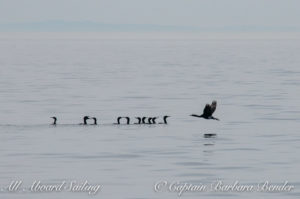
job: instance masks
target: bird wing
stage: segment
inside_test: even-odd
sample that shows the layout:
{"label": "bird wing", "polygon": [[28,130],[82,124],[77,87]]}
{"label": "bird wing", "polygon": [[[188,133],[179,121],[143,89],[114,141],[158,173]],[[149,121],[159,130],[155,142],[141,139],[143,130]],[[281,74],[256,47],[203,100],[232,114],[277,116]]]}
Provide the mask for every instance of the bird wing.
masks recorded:
{"label": "bird wing", "polygon": [[207,103],[203,111],[203,115],[206,116],[211,116],[212,114],[211,106],[208,104]]}
{"label": "bird wing", "polygon": [[216,105],[216,101],[213,101],[213,102],[210,107],[211,109],[211,114],[213,114],[216,109],[217,103]]}

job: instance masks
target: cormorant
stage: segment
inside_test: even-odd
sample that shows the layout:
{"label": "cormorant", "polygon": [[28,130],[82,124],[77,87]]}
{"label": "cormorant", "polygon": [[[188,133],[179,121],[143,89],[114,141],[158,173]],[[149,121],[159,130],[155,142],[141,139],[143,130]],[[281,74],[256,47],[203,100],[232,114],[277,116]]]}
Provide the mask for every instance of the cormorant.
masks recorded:
{"label": "cormorant", "polygon": [[82,123],[79,124],[81,125],[87,125],[87,120],[91,118],[88,116],[84,116],[83,119],[84,122]]}
{"label": "cormorant", "polygon": [[140,118],[142,117],[136,117],[134,118],[138,119],[138,123],[133,123],[136,124],[141,124],[142,119]]}
{"label": "cormorant", "polygon": [[158,123],[161,124],[167,124],[167,118],[171,116],[166,115],[166,116],[163,117],[164,123]]}
{"label": "cormorant", "polygon": [[118,117],[117,119],[117,123],[113,123],[116,124],[120,125],[118,124],[120,124],[120,119],[121,121],[122,117]]}
{"label": "cormorant", "polygon": [[154,121],[158,118],[157,117],[153,117],[152,120],[152,124],[156,124],[156,121]]}
{"label": "cormorant", "polygon": [[205,119],[210,119],[219,120],[219,119],[212,116],[212,115],[216,109],[217,103],[216,101],[213,101],[211,105],[207,104],[206,105],[203,111],[203,113],[204,114],[200,115],[193,114],[189,116],[197,117],[201,117]]}
{"label": "cormorant", "polygon": [[54,120],[52,124],[52,125],[56,125],[57,118],[54,116],[49,118],[53,118]]}
{"label": "cormorant", "polygon": [[126,116],[128,117],[124,117],[127,119],[127,125],[131,124],[130,123],[130,117]]}
{"label": "cormorant", "polygon": [[95,117],[90,118],[94,120],[94,124],[92,125],[97,125],[97,118]]}
{"label": "cormorant", "polygon": [[130,119],[127,115],[127,117],[123,117],[119,116],[117,119],[117,123],[113,123],[116,124],[120,125],[121,124],[120,120],[123,118],[126,118],[127,121],[126,124],[130,124]]}
{"label": "cormorant", "polygon": [[142,124],[145,124],[145,121],[147,117],[143,117],[142,120]]}
{"label": "cormorant", "polygon": [[146,124],[156,124],[156,121],[154,121],[158,118],[156,117],[149,117],[148,119],[148,123]]}

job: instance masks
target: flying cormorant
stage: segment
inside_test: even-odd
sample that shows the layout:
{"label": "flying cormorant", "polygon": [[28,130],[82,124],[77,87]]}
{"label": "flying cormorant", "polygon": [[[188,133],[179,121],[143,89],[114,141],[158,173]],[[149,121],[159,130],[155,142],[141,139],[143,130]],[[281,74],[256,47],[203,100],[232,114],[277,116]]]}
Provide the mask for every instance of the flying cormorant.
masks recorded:
{"label": "flying cormorant", "polygon": [[203,111],[203,113],[204,114],[200,115],[193,114],[189,116],[197,117],[201,117],[205,119],[210,119],[219,120],[219,119],[212,116],[212,115],[216,109],[217,103],[216,101],[213,101],[211,105],[207,104],[206,105]]}

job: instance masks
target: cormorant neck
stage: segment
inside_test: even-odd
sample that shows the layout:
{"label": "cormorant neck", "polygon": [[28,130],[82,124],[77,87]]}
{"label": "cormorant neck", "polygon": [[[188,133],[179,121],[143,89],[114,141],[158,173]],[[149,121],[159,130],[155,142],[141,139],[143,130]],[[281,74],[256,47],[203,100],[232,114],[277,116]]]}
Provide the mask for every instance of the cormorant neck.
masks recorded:
{"label": "cormorant neck", "polygon": [[138,123],[134,123],[137,124],[141,124],[141,118],[140,117],[136,117],[134,118],[138,119]]}
{"label": "cormorant neck", "polygon": [[158,118],[154,117],[152,120],[152,123],[155,124],[156,124],[156,121],[154,121]]}
{"label": "cormorant neck", "polygon": [[167,124],[167,118],[169,117],[164,117],[164,123]]}
{"label": "cormorant neck", "polygon": [[120,124],[120,119],[122,119],[122,117],[118,117],[117,122],[117,124]]}
{"label": "cormorant neck", "polygon": [[87,125],[87,119],[84,119],[84,125]]}

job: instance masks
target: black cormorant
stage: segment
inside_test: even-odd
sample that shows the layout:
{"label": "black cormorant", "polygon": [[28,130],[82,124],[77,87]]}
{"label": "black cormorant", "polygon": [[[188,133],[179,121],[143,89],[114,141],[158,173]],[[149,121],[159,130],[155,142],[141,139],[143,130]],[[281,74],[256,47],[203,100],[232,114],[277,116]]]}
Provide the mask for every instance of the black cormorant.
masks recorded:
{"label": "black cormorant", "polygon": [[117,119],[117,123],[113,123],[116,124],[120,125],[122,123],[120,122],[122,118],[126,118],[127,121],[126,124],[130,124],[130,119],[127,115],[127,117],[122,117],[120,115]]}
{"label": "black cormorant", "polygon": [[166,115],[166,116],[163,117],[164,123],[158,123],[161,124],[167,124],[167,118],[171,116]]}
{"label": "black cormorant", "polygon": [[147,123],[145,121],[147,117],[142,117],[142,124],[143,124]]}
{"label": "black cormorant", "polygon": [[94,124],[91,125],[97,125],[97,118],[95,117],[90,118],[94,120]]}
{"label": "black cormorant", "polygon": [[142,119],[140,118],[142,117],[136,117],[134,118],[138,119],[138,123],[133,123],[136,124],[141,124]]}
{"label": "black cormorant", "polygon": [[156,117],[149,117],[148,119],[148,123],[146,124],[156,124],[156,121],[154,121],[158,118]]}
{"label": "black cormorant", "polygon": [[49,118],[53,118],[54,120],[52,124],[52,125],[56,125],[57,118],[54,116]]}
{"label": "black cormorant", "polygon": [[126,116],[128,117],[125,117],[127,121],[127,123],[125,124],[129,125],[130,123],[130,117]]}
{"label": "black cormorant", "polygon": [[193,114],[189,116],[197,117],[201,117],[205,119],[210,119],[219,120],[219,119],[212,116],[212,115],[216,109],[217,103],[216,101],[213,101],[211,105],[207,104],[206,105],[203,111],[203,113],[204,114],[200,115]]}
{"label": "black cormorant", "polygon": [[83,123],[80,123],[80,125],[87,125],[87,120],[91,118],[88,116],[84,116],[83,119]]}
{"label": "black cormorant", "polygon": [[159,117],[153,117],[152,120],[152,124],[156,124],[156,119]]}

